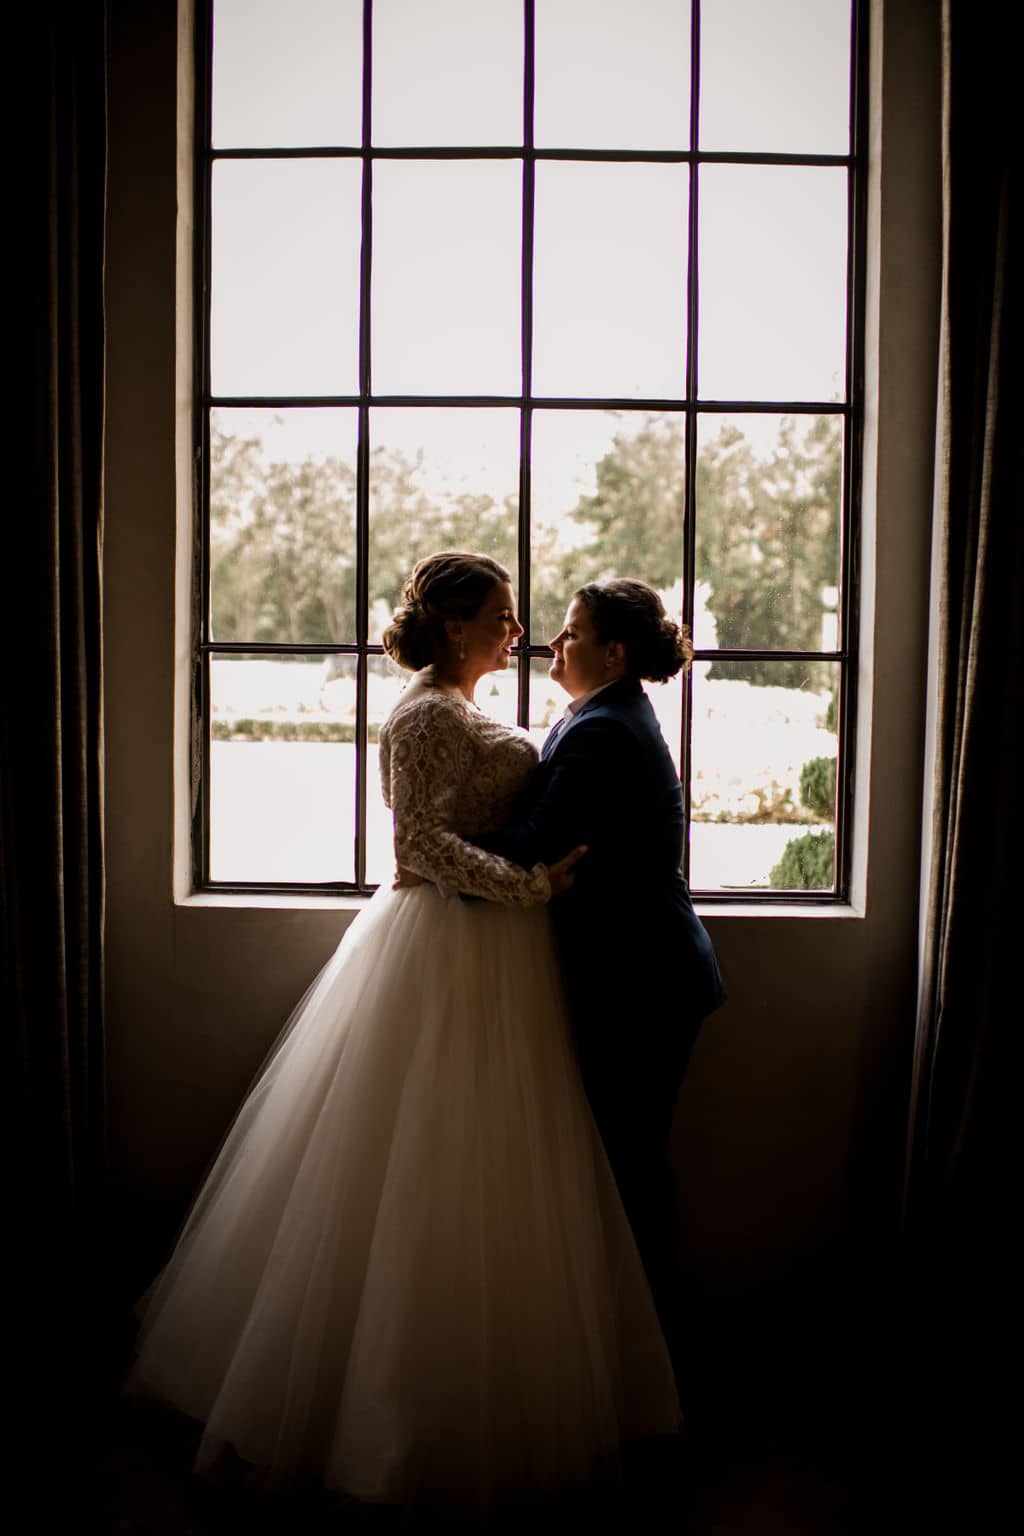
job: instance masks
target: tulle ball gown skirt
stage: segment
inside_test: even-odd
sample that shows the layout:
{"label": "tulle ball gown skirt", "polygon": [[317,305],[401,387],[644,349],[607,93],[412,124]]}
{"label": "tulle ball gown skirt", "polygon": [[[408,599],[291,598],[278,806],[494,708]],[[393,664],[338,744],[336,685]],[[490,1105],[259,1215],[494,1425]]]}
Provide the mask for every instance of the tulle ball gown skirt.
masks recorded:
{"label": "tulle ball gown skirt", "polygon": [[592,1483],[614,1469],[622,1441],[674,1432],[681,1419],[672,1371],[642,1267],[578,1079],[570,1044],[546,913],[443,898],[431,884],[400,891],[381,890],[361,913],[294,1013],[230,1129],[163,1273],[147,1296],[130,1389],[164,1399],[203,1423],[199,1471],[228,1447],[269,1485],[318,1485],[359,1500],[467,1511]]}

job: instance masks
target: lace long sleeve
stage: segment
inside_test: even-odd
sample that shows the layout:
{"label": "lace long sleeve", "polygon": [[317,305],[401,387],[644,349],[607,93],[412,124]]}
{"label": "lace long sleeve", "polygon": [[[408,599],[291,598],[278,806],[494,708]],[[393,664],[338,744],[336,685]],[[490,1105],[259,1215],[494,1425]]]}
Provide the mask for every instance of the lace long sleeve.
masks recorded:
{"label": "lace long sleeve", "polygon": [[550,886],[545,865],[538,863],[529,871],[465,842],[453,828],[453,813],[461,780],[467,771],[481,772],[479,764],[472,765],[472,746],[460,707],[430,696],[401,711],[389,724],[386,745],[382,736],[382,788],[393,813],[396,862],[435,884],[445,896],[458,892],[505,904],[535,907],[550,900]]}

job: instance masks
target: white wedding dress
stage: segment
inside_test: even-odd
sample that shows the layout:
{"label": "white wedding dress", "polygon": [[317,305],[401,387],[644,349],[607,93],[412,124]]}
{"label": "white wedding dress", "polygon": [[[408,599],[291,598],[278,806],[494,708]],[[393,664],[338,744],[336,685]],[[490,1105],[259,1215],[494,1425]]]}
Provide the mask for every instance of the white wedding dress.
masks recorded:
{"label": "white wedding dress", "polygon": [[131,1388],[161,1397],[204,1424],[199,1469],[228,1446],[270,1484],[313,1482],[362,1500],[484,1511],[498,1502],[586,1484],[614,1470],[623,1440],[675,1432],[681,1419],[672,1370],[637,1252],[582,1091],[571,1048],[544,902],[550,890],[543,865],[527,872],[462,841],[499,824],[537,763],[533,743],[417,677],[381,732],[381,771],[394,819],[396,859],[432,882],[398,892],[382,887],[354,923],[294,1013],[229,1131],[164,1271],[147,1296]]}

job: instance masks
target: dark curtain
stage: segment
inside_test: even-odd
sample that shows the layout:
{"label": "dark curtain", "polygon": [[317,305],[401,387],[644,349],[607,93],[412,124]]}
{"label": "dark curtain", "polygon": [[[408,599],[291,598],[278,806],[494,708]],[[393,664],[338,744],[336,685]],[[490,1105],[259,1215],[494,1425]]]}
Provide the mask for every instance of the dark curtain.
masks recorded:
{"label": "dark curtain", "polygon": [[1022,658],[1024,654],[1024,498],[1021,493],[1020,327],[1019,158],[1019,87],[1012,77],[1004,8],[975,0],[945,0],[942,10],[943,98],[943,300],[936,469],[937,685],[932,837],[906,1190],[906,1229],[912,1284],[910,1316],[919,1348],[915,1360],[935,1488],[962,1495],[968,1515],[998,1486],[1002,1416],[998,1388],[1014,1309],[1009,1281],[1020,1197],[1015,1182],[1019,1082],[1010,1067],[1024,1018],[1019,960],[1022,827]]}
{"label": "dark curtain", "polygon": [[[4,508],[3,596],[7,631],[3,676],[0,860],[3,912],[4,1002],[8,1156],[8,1276],[16,1291],[4,1359],[24,1372],[11,1400],[32,1444],[60,1429],[67,1404],[80,1399],[92,1347],[98,1340],[95,1313],[101,1250],[103,1059],[102,984],[103,905],[101,639],[101,569],[104,382],[105,8],[101,0],[24,7],[8,63],[18,110],[18,134],[9,140],[8,249],[15,265],[8,291],[8,333],[22,366],[8,378],[17,396],[27,391],[28,410],[9,415],[8,463],[18,488]],[[62,1458],[48,1475],[51,1488],[63,1478],[68,1449],[58,1438],[49,1450]]]}

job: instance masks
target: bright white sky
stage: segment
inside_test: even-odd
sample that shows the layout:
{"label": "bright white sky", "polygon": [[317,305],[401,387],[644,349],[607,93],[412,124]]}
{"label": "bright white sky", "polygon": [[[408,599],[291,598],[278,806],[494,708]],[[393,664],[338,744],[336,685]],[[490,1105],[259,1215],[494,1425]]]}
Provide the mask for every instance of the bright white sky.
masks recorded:
{"label": "bright white sky", "polygon": [[[683,396],[687,170],[686,166],[540,163],[536,183],[533,389],[540,395]],[[373,389],[379,393],[519,393],[521,161],[375,163],[372,298]],[[357,391],[360,168],[358,160],[217,162],[214,177],[212,353],[215,394],[331,394]],[[703,166],[699,200],[700,394],[716,399],[840,398],[844,373],[846,178],[843,169]],[[675,0],[537,0],[535,138],[539,147],[687,148],[689,114],[689,6]],[[849,0],[703,0],[700,148],[722,150],[843,154],[848,147]],[[361,0],[215,0],[214,141],[216,147],[357,145],[361,139]],[[374,0],[374,141],[384,145],[522,143],[522,0]],[[515,411],[379,412],[375,438],[410,454],[424,446],[432,478],[500,496],[516,486],[519,419]],[[536,509],[572,506],[620,422],[592,411],[543,434],[548,447],[535,466]],[[294,412],[275,452],[344,451],[325,438],[323,413]],[[775,436],[773,416],[759,446]]]}

